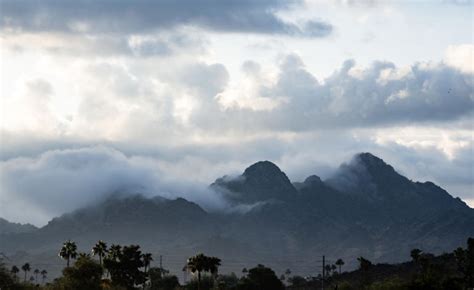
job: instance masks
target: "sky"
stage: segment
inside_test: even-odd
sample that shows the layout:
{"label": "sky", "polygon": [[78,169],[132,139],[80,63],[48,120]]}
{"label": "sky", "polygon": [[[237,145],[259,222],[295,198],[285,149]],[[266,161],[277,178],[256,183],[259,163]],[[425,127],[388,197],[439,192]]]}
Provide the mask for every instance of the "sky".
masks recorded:
{"label": "sky", "polygon": [[342,162],[348,162],[357,152],[371,152],[393,166],[400,173],[415,181],[433,181],[474,208],[474,115],[474,1],[373,1],[191,0],[94,1],[90,0],[0,0],[0,61],[1,65],[0,142],[0,216],[11,221],[44,225],[53,217],[99,201],[116,192],[140,192],[147,195],[182,196],[209,209],[222,207],[223,201],[206,187],[222,175],[236,175],[258,160],[270,160],[276,164],[295,182],[314,174],[328,179]]}

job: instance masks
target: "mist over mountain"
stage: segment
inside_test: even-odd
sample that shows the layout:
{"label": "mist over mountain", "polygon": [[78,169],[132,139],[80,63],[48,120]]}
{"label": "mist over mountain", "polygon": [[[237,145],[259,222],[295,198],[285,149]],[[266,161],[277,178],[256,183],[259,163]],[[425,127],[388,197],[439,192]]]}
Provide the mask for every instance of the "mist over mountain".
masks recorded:
{"label": "mist over mountain", "polygon": [[381,159],[369,153],[360,153],[349,162],[342,165],[332,177],[324,180],[315,175],[308,176],[303,182],[291,182],[284,172],[274,164],[268,161],[258,162],[250,166],[239,176],[226,176],[219,178],[209,186],[209,190],[230,205],[224,210],[206,210],[197,204],[183,198],[171,199],[159,196],[145,197],[138,192],[124,195],[112,195],[106,200],[55,218],[42,228],[21,233],[0,233],[0,251],[21,261],[40,259],[53,260],[62,242],[67,239],[76,240],[81,251],[90,251],[90,247],[99,239],[112,243],[128,244],[133,243],[139,244],[147,251],[164,256],[168,268],[178,273],[187,257],[199,251],[218,256],[223,258],[222,270],[239,272],[243,267],[260,262],[278,269],[284,267],[302,275],[310,275],[318,265],[314,264],[323,254],[333,259],[343,258],[350,267],[355,258],[362,255],[374,261],[395,262],[407,259],[410,250],[417,247],[429,252],[439,253],[451,250],[464,244],[467,237],[474,235],[474,209],[469,208],[465,203],[431,182],[414,182],[403,176]]}
{"label": "mist over mountain", "polygon": [[30,224],[26,224],[14,223],[7,221],[7,220],[0,217],[0,234],[6,234],[23,233],[32,232],[36,230],[38,229],[34,226]]}

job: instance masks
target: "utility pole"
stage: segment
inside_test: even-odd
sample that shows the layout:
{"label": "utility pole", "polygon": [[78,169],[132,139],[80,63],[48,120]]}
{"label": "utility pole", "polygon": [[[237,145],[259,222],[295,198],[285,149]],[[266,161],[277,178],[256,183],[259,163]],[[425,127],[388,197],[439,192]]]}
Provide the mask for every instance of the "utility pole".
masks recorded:
{"label": "utility pole", "polygon": [[322,265],[322,290],[324,290],[324,286],[325,274],[325,257],[323,254]]}

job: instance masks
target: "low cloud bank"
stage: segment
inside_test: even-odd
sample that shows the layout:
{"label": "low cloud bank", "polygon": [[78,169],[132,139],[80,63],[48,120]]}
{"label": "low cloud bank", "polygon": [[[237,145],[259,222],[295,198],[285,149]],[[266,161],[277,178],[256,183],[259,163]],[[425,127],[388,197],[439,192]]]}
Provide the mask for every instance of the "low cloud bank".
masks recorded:
{"label": "low cloud bank", "polygon": [[[427,135],[422,137],[424,141],[417,146],[416,138],[409,138],[411,143],[407,145],[393,131],[388,139],[378,140],[378,135],[387,136],[386,129],[375,133],[371,130],[357,135],[346,133],[298,136],[290,140],[274,138],[218,146],[210,145],[149,149],[112,145],[108,147],[65,144],[61,149],[50,149],[45,144],[43,153],[33,153],[28,150],[22,152],[19,145],[16,155],[0,162],[0,216],[11,221],[43,225],[53,217],[103,200],[117,192],[134,194],[139,193],[147,197],[158,195],[168,198],[182,197],[197,203],[207,210],[221,210],[245,213],[253,207],[234,207],[226,203],[222,195],[210,190],[209,185],[217,178],[229,173],[228,179],[240,175],[246,167],[259,160],[272,160],[294,181],[301,181],[310,175],[315,174],[325,179],[337,174],[337,166],[359,152],[371,152],[395,168],[398,172],[415,181],[432,181],[446,189],[454,196],[459,196],[472,205],[472,166],[473,162],[472,145],[469,135],[454,135],[443,142],[452,145],[453,151],[445,152],[436,147],[440,131],[433,131],[433,144],[426,144]],[[52,144],[50,148],[61,148]]]}
{"label": "low cloud bank", "polygon": [[159,162],[152,158],[136,156],[127,156],[117,150],[102,146],[73,149],[48,151],[35,158],[15,158],[0,163],[2,186],[0,193],[2,217],[12,221],[25,222],[31,222],[37,225],[44,225],[50,218],[103,200],[117,192],[124,192],[132,194],[138,193],[148,196],[159,195],[168,198],[182,197],[198,203],[205,208],[212,209],[223,207],[224,204],[220,197],[207,188],[207,184],[176,178],[160,168]]}

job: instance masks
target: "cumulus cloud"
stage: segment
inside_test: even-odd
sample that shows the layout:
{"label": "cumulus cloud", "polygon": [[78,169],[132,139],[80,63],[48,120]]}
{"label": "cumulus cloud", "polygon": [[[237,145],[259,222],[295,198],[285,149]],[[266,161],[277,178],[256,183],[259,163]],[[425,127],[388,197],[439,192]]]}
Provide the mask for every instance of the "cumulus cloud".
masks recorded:
{"label": "cumulus cloud", "polygon": [[[277,15],[279,11],[292,8],[277,1],[216,2],[213,10],[203,6],[196,7],[197,13],[190,15],[173,2],[140,2],[132,8],[126,2],[58,2],[2,1],[2,69],[10,73],[2,75],[1,186],[2,215],[15,221],[44,223],[51,217],[100,200],[115,191],[141,192],[149,195],[182,196],[210,208],[226,206],[205,188],[215,179],[225,174],[240,174],[248,165],[260,160],[273,160],[295,181],[301,181],[313,173],[327,179],[341,162],[349,160],[355,152],[370,151],[381,157],[410,178],[417,180],[431,180],[448,189],[453,195],[472,200],[472,155],[472,121],[473,113],[472,44],[448,47],[445,59],[439,63],[421,62],[401,67],[391,62],[377,61],[363,68],[350,59],[326,78],[318,78],[297,54],[284,55],[273,65],[250,60],[243,63],[238,77],[229,69],[230,65],[215,60],[201,29],[222,32],[244,32],[311,37],[323,37],[331,32],[331,25],[317,21],[281,20]],[[28,215],[19,214],[18,208],[28,209]],[[97,143],[111,147],[93,147]]]}
{"label": "cumulus cloud", "polygon": [[186,25],[196,26],[211,30],[222,32],[242,32],[289,35],[308,37],[323,37],[331,34],[332,28],[330,24],[320,21],[310,20],[302,27],[290,22],[286,22],[277,16],[277,11],[290,9],[296,5],[302,5],[302,1],[285,1],[275,0],[253,1],[216,1],[212,0],[202,1],[183,0],[177,1],[157,1],[143,0],[130,2],[126,1],[58,1],[52,0],[40,1],[22,1],[6,0],[2,2],[1,26],[5,29],[16,29],[36,31],[63,31],[79,33],[140,33]]}
{"label": "cumulus cloud", "polygon": [[464,44],[462,45],[453,45],[449,46],[446,52],[445,60],[447,64],[464,72],[474,74],[474,45],[470,44]]}
{"label": "cumulus cloud", "polygon": [[[305,68],[303,61],[297,55],[289,55],[283,59],[278,68],[279,72],[270,84],[259,81],[266,78],[253,72],[248,73],[253,81],[252,91],[257,92],[253,100],[258,104],[263,97],[275,103],[279,98],[286,100],[278,105],[257,114],[250,111],[238,112],[241,108],[250,107],[248,98],[242,98],[243,102],[240,106],[233,106],[226,111],[227,115],[235,116],[241,124],[275,130],[311,130],[323,128],[350,127],[374,127],[427,122],[442,122],[472,117],[474,104],[472,75],[442,63],[417,63],[401,69],[391,62],[375,62],[367,68],[356,68],[354,60],[346,61],[343,66],[321,82]],[[222,95],[230,94],[240,95],[234,91],[228,92],[224,91]],[[250,86],[245,84],[240,87],[245,88]],[[238,104],[240,100],[236,98],[234,102]],[[244,89],[241,95],[247,96]]]}

